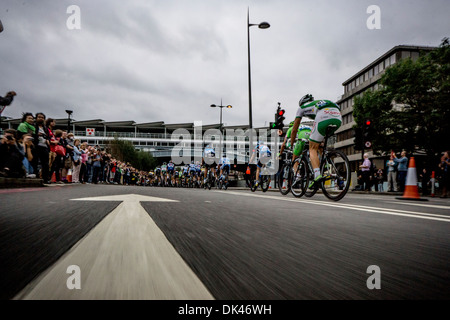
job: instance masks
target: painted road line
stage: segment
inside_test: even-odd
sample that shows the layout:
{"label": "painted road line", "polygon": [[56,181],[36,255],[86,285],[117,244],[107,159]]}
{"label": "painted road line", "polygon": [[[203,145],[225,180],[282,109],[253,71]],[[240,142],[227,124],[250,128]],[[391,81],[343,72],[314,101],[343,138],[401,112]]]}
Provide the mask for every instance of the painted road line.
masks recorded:
{"label": "painted road line", "polygon": [[[332,203],[321,201],[313,200],[295,199],[279,197],[265,195],[261,195],[246,193],[241,193],[230,191],[222,192],[222,194],[226,194],[243,196],[256,197],[267,199],[294,202],[299,203],[305,203],[345,209],[368,212],[409,217],[423,219],[433,220],[437,221],[450,222],[450,216],[427,213],[402,210],[381,208],[365,206],[346,204],[340,204]],[[221,192],[219,191],[213,191],[216,192]]]}
{"label": "painted road line", "polygon": [[[120,205],[107,216],[60,259],[51,267],[22,291],[15,299],[64,300],[213,300],[214,298],[174,248],[141,205],[139,201],[166,202],[179,202],[174,200],[147,196],[129,194],[121,195],[74,199],[78,201],[123,201]],[[68,278],[75,276],[75,272],[67,272],[70,266],[79,267],[79,272],[81,276],[80,289],[69,289]]]}
{"label": "painted road line", "polygon": [[417,206],[433,208],[439,209],[443,209],[450,210],[450,206],[437,205],[427,204],[421,204],[409,202],[401,202],[389,201],[385,201],[388,203],[400,204],[404,205]]}

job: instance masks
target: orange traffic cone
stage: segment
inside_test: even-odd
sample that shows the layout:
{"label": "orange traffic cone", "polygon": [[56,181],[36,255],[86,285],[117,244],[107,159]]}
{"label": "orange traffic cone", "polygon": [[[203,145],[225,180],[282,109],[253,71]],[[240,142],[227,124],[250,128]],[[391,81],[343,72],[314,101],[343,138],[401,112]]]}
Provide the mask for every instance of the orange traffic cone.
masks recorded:
{"label": "orange traffic cone", "polygon": [[417,175],[416,170],[415,161],[414,157],[411,157],[409,164],[406,180],[405,188],[403,197],[396,197],[397,199],[404,200],[409,200],[428,201],[428,199],[424,199],[420,197],[417,184]]}
{"label": "orange traffic cone", "polygon": [[72,169],[69,169],[67,175],[67,180],[68,182],[72,182]]}
{"label": "orange traffic cone", "polygon": [[54,171],[51,178],[51,182],[54,183],[56,182],[56,175]]}

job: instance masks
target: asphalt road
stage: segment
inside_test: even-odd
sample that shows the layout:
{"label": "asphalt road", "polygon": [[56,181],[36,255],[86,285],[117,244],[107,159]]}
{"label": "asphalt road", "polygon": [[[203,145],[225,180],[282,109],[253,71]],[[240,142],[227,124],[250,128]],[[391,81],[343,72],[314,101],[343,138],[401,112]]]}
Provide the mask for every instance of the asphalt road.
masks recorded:
{"label": "asphalt road", "polygon": [[[450,200],[435,198],[425,202],[403,201],[391,196],[349,194],[340,202],[333,202],[318,194],[311,199],[283,196],[277,192],[264,193],[230,189],[226,191],[101,185],[72,185],[56,187],[0,190],[0,242],[1,264],[0,275],[1,299],[193,299],[242,300],[415,299],[450,299]],[[69,290],[65,282],[70,275],[66,270],[68,264],[81,266],[81,290]],[[369,282],[380,284],[379,289],[367,287]]]}

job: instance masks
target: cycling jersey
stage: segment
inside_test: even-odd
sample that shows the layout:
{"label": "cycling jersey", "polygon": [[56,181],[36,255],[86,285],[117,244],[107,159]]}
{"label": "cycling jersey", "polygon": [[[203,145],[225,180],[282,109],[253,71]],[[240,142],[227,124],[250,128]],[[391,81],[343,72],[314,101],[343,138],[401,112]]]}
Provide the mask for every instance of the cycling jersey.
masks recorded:
{"label": "cycling jersey", "polygon": [[315,101],[302,105],[297,111],[296,118],[307,117],[314,120],[314,122],[310,137],[309,139],[314,142],[318,143],[322,142],[326,134],[327,127],[331,125],[335,125],[336,127],[334,131],[340,127],[342,123],[342,118],[340,110],[340,107],[336,104],[328,100],[315,100]]}
{"label": "cycling jersey", "polygon": [[161,167],[161,171],[164,172],[168,171],[167,170],[167,165],[162,165]]}
{"label": "cycling jersey", "polygon": [[297,136],[298,140],[296,142],[294,146],[293,154],[298,157],[303,151],[306,142],[301,140],[304,139],[309,140],[311,133],[311,128],[307,126],[301,126],[298,130]]}
{"label": "cycling jersey", "polygon": [[265,145],[259,145],[257,148],[258,153],[259,151],[259,156],[260,158],[269,157],[271,156],[271,152],[269,147]]}
{"label": "cycling jersey", "polygon": [[204,158],[214,158],[215,156],[215,150],[212,148],[208,147],[204,149]]}
{"label": "cycling jersey", "polygon": [[[298,129],[297,136],[298,139],[306,138],[302,135],[303,136],[300,136],[301,132],[307,130],[311,131],[311,128],[308,126],[301,125]],[[291,147],[290,140],[293,127],[290,127],[287,132],[286,135],[286,147],[289,148]],[[309,139],[309,134],[308,137]]]}
{"label": "cycling jersey", "polygon": [[221,158],[219,162],[219,163],[222,167],[226,166],[230,166],[231,162],[229,158],[227,157],[223,157],[225,158]]}
{"label": "cycling jersey", "polygon": [[175,168],[175,164],[174,163],[170,163],[170,161],[167,165],[167,169],[169,172],[173,172]]}

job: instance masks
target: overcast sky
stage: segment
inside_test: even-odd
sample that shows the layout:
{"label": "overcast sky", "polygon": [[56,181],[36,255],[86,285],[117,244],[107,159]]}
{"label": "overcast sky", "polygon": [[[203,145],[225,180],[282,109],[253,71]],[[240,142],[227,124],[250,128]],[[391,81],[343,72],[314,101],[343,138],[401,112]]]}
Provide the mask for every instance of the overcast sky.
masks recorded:
{"label": "overcast sky", "polygon": [[[249,123],[249,111],[247,55],[247,9],[250,13],[250,23],[270,22],[271,27],[267,29],[250,28],[253,109],[253,127],[265,126],[273,119],[278,101],[286,110],[287,120],[294,119],[300,97],[309,92],[316,98],[337,101],[343,93],[342,83],[378,57],[397,45],[438,46],[443,38],[450,36],[450,0],[323,0],[319,1],[293,0],[130,0],[125,1],[111,0],[62,1],[58,0],[2,0],[0,4],[0,17],[4,30],[0,35],[0,95],[14,89],[18,94],[12,105],[5,109],[2,115],[19,119],[23,112],[44,112],[48,117],[67,118],[66,109],[71,109],[75,120],[102,119],[108,121],[133,120],[137,123],[163,121],[168,124],[201,121],[205,125],[219,122],[220,108],[210,108],[210,104],[231,104],[233,109],[223,109],[223,122],[227,125],[244,125]],[[373,14],[366,11],[371,4],[380,7],[381,29],[369,29],[366,22]],[[77,5],[80,10],[80,29],[69,29],[66,21],[75,22],[73,12],[67,14],[67,7]]]}

